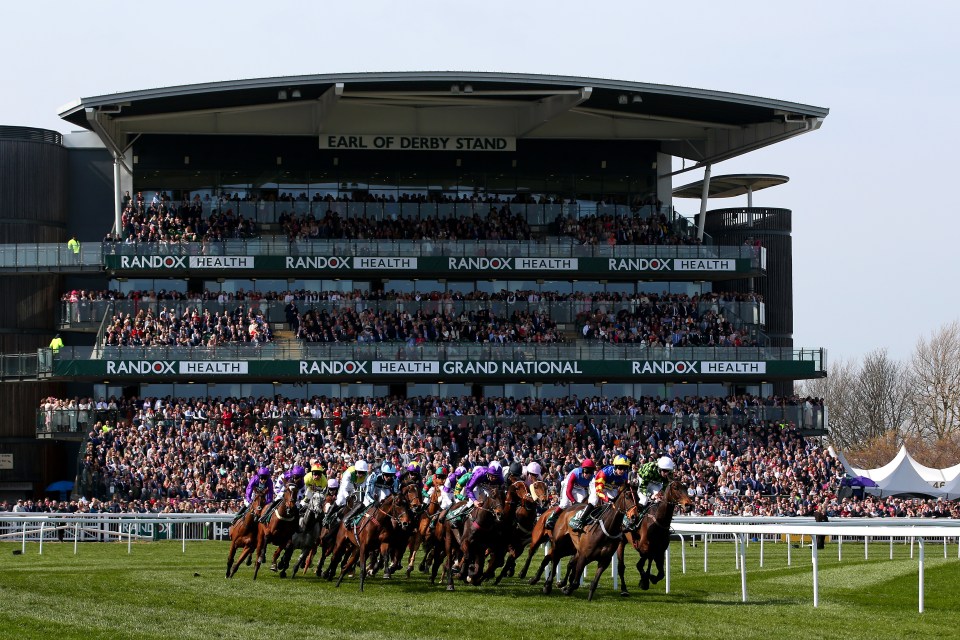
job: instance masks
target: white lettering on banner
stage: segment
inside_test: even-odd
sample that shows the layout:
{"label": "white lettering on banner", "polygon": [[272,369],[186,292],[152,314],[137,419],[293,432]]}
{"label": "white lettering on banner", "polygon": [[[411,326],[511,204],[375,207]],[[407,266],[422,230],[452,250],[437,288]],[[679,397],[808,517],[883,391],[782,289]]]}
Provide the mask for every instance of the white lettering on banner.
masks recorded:
{"label": "white lettering on banner", "polygon": [[400,258],[378,257],[363,257],[361,258],[354,258],[353,267],[356,269],[382,269],[386,270],[395,269],[403,269],[408,270],[417,268],[417,258]]}
{"label": "white lettering on banner", "polygon": [[514,266],[516,270],[578,270],[578,258],[516,258],[514,261]]}
{"label": "white lettering on banner", "polygon": [[182,256],[120,256],[120,268],[125,269],[187,269],[186,258]]}
{"label": "white lettering on banner", "polygon": [[140,374],[175,375],[175,368],[176,362],[168,361],[117,361],[107,360],[106,367],[107,374],[127,375],[136,374]]}
{"label": "white lettering on banner", "polygon": [[660,374],[682,374],[697,373],[698,366],[699,362],[683,361],[632,361],[632,374],[637,375]]}
{"label": "white lettering on banner", "polygon": [[555,362],[549,361],[527,362],[515,362],[505,361],[500,363],[503,374],[530,374],[553,375],[582,374],[579,362]]}
{"label": "white lettering on banner", "polygon": [[316,270],[325,269],[350,269],[349,259],[341,257],[285,257],[285,269],[312,269]]}
{"label": "white lettering on banner", "polygon": [[244,361],[183,361],[179,363],[179,372],[182,374],[199,374],[203,375],[218,374],[248,374],[248,362]]}
{"label": "white lettering on banner", "polygon": [[508,270],[512,269],[511,262],[513,258],[454,258],[452,257],[448,259],[448,268],[452,270]]}
{"label": "white lettering on banner", "polygon": [[369,361],[299,361],[299,373],[302,375],[318,375],[365,374],[369,373],[368,369]]}
{"label": "white lettering on banner", "polygon": [[516,151],[516,138],[499,136],[417,136],[381,134],[354,134],[350,135],[324,134],[319,137],[319,149],[370,150],[467,151]]}
{"label": "white lettering on banner", "polygon": [[673,264],[674,271],[736,271],[736,261],[732,259],[674,259]]}
{"label": "white lettering on banner", "polygon": [[700,363],[701,365],[701,374],[766,374],[766,362],[742,362],[704,361]]}
{"label": "white lettering on banner", "polygon": [[440,363],[437,361],[373,361],[372,374],[437,374],[440,370]]}
{"label": "white lettering on banner", "polygon": [[610,271],[652,271],[671,270],[670,261],[654,258],[652,259],[608,259],[608,267]]}
{"label": "white lettering on banner", "polygon": [[497,362],[475,362],[447,361],[442,364],[444,374],[460,375],[495,374],[499,373],[499,366]]}
{"label": "white lettering on banner", "polygon": [[190,268],[203,269],[254,269],[254,258],[251,256],[192,256],[188,259]]}

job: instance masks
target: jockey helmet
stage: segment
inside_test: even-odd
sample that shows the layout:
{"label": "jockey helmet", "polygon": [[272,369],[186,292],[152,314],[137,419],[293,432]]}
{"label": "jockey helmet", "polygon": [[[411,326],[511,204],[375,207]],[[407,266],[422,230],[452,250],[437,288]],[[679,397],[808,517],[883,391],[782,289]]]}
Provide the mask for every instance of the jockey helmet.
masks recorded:
{"label": "jockey helmet", "polygon": [[385,462],[381,467],[380,471],[384,475],[396,475],[397,471],[396,467],[389,462]]}
{"label": "jockey helmet", "polygon": [[657,464],[659,469],[663,471],[673,472],[675,469],[675,465],[673,460],[668,456],[664,456],[659,459]]}
{"label": "jockey helmet", "polygon": [[522,475],[523,471],[522,466],[520,462],[514,462],[510,464],[508,474],[512,476],[518,476]]}
{"label": "jockey helmet", "polygon": [[581,466],[582,469],[595,469],[595,464],[592,459],[588,458],[587,458],[582,461]]}
{"label": "jockey helmet", "polygon": [[455,473],[458,476],[463,475],[467,471],[465,467],[461,465],[456,468]]}
{"label": "jockey helmet", "polygon": [[302,477],[306,475],[306,471],[303,466],[297,464],[292,470],[292,475]]}
{"label": "jockey helmet", "polygon": [[495,460],[488,465],[488,468],[491,472],[502,473],[502,467],[499,461]]}
{"label": "jockey helmet", "polygon": [[406,466],[406,471],[410,472],[417,473],[420,471],[419,465],[416,463],[411,463]]}
{"label": "jockey helmet", "polygon": [[269,467],[262,467],[257,470],[257,475],[261,477],[269,477],[271,474]]}
{"label": "jockey helmet", "polygon": [[526,471],[527,473],[532,475],[539,476],[543,473],[540,465],[536,462],[532,462],[527,466]]}
{"label": "jockey helmet", "polygon": [[369,471],[369,467],[367,462],[363,460],[360,460],[355,463],[354,468],[357,473],[361,473],[365,474]]}
{"label": "jockey helmet", "polygon": [[450,467],[446,465],[440,465],[435,471],[434,475],[444,477],[448,476],[450,472]]}
{"label": "jockey helmet", "polygon": [[624,456],[620,455],[615,457],[613,464],[614,467],[630,467],[632,463]]}
{"label": "jockey helmet", "polygon": [[312,473],[319,473],[323,475],[324,471],[323,467],[319,464],[314,464],[312,465],[311,470]]}
{"label": "jockey helmet", "polygon": [[327,485],[328,489],[334,489],[339,488],[339,480],[335,478],[331,478],[330,480],[329,478]]}

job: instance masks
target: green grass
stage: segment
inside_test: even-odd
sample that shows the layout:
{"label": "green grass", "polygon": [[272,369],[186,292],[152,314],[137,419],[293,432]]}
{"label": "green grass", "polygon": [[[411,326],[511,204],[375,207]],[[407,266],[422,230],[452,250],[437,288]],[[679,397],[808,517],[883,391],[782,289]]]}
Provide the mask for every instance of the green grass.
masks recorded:
{"label": "green grass", "polygon": [[765,544],[764,568],[759,568],[759,545],[751,545],[747,556],[749,603],[740,602],[740,580],[730,544],[711,544],[709,573],[703,574],[702,547],[687,549],[687,574],[681,574],[679,546],[674,542],[670,595],[662,582],[643,593],[637,587],[637,574],[628,558],[629,598],[620,598],[605,574],[593,602],[586,602],[586,588],[569,598],[556,591],[550,597],[514,578],[499,587],[462,585],[451,595],[422,577],[369,580],[364,594],[359,594],[357,580],[348,578],[340,589],[313,577],[282,580],[264,568],[254,584],[251,569],[243,566],[231,582],[223,578],[227,548],[224,543],[188,543],[185,555],[179,542],[136,543],[128,556],[126,544],[83,544],[75,557],[72,544],[45,543],[42,557],[36,544],[28,544],[25,556],[11,554],[20,544],[0,543],[0,638],[59,640],[102,637],[171,640],[182,638],[284,638],[386,640],[393,638],[669,638],[715,638],[760,639],[821,638],[861,640],[957,637],[960,633],[960,562],[953,544],[945,561],[941,547],[927,545],[925,614],[918,613],[918,567],[907,546],[896,545],[894,561],[889,561],[887,545],[872,544],[869,561],[863,561],[863,545],[845,544],[842,564],[832,544],[820,556],[820,608],[813,608],[810,549],[793,549],[793,567],[787,567],[785,544]]}

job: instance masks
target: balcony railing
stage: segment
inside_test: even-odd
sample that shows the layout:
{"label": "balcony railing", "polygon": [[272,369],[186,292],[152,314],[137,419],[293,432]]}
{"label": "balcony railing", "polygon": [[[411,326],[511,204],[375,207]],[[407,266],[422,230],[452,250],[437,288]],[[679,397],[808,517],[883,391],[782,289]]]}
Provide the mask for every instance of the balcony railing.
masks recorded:
{"label": "balcony railing", "polygon": [[411,347],[399,342],[366,344],[348,343],[268,343],[261,345],[237,344],[214,347],[186,347],[168,346],[146,347],[64,347],[54,356],[54,360],[201,360],[205,361],[228,360],[432,360],[442,361],[501,360],[533,361],[550,360],[692,360],[741,362],[752,361],[811,361],[817,371],[825,371],[826,354],[824,349],[797,349],[786,347],[647,347],[643,345],[578,341],[548,345],[525,343],[494,344],[490,343],[434,343]]}
{"label": "balcony railing", "polygon": [[[580,315],[597,311],[615,315],[622,311],[636,313],[644,307],[637,300],[626,300],[617,302],[576,300],[529,302],[525,300],[509,301],[435,300],[352,299],[344,300],[295,301],[301,314],[311,310],[330,312],[343,309],[369,310],[375,312],[422,313],[429,314],[440,313],[457,316],[473,312],[488,311],[496,317],[508,317],[515,312],[542,314],[559,324],[574,324]],[[134,317],[141,311],[152,311],[155,317],[163,310],[181,316],[188,311],[228,313],[238,310],[260,312],[269,323],[286,323],[285,303],[281,301],[253,300],[223,302],[211,301],[132,300],[125,299],[70,302],[62,301],[60,308],[60,323],[62,327],[97,329],[107,313]],[[737,328],[747,325],[757,326],[763,316],[763,302],[712,302],[704,301],[696,305],[696,314],[702,315],[712,310],[725,316]]]}
{"label": "balcony railing", "polygon": [[[463,426],[473,430],[498,424],[521,429],[526,428],[544,431],[577,423],[581,418],[588,426],[592,420],[599,428],[628,429],[635,423],[639,427],[698,430],[713,430],[739,426],[773,426],[777,428],[797,428],[807,432],[822,432],[825,428],[825,411],[821,406],[767,406],[761,405],[736,410],[731,415],[617,414],[578,414],[564,417],[533,415],[412,416],[365,417],[360,415],[346,415],[334,422],[334,418],[309,418],[286,415],[275,418],[257,418],[269,421],[271,425],[279,424],[287,431],[297,431],[313,427],[322,432],[328,427],[337,430],[347,427],[354,432],[361,427],[378,434],[387,426],[399,430],[433,428],[446,425]],[[37,434],[82,434],[99,422],[116,426],[120,417],[119,410],[72,409],[37,410],[36,424]],[[205,418],[195,418],[189,422],[217,427],[222,424],[220,416],[209,416]],[[157,424],[175,425],[173,420],[157,419]],[[253,428],[253,423],[244,425],[238,421],[239,428]]]}

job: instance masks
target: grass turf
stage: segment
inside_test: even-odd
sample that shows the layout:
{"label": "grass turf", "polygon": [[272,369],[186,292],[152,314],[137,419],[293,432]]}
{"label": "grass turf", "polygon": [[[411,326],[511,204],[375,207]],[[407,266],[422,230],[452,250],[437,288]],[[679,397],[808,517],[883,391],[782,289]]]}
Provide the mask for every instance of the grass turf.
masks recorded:
{"label": "grass turf", "polygon": [[313,576],[283,580],[263,567],[257,582],[252,582],[252,568],[242,567],[233,581],[223,578],[228,546],[218,542],[188,543],[184,554],[179,542],[136,543],[128,556],[126,544],[81,544],[75,557],[72,543],[46,543],[40,556],[37,544],[28,544],[24,555],[12,555],[21,545],[0,542],[0,638],[55,639],[127,638],[169,640],[184,638],[349,638],[353,640],[404,638],[669,638],[778,638],[884,639],[943,638],[960,636],[960,566],[956,545],[949,546],[949,558],[944,560],[941,546],[927,545],[925,614],[918,613],[918,562],[909,558],[909,546],[897,545],[891,562],[887,544],[872,544],[869,561],[864,561],[862,545],[845,544],[841,563],[834,544],[820,554],[820,608],[813,608],[810,549],[793,549],[793,566],[787,567],[786,545],[766,543],[763,568],[759,568],[759,545],[751,544],[747,555],[749,603],[740,602],[740,573],[735,569],[732,544],[711,544],[708,574],[703,572],[702,547],[687,548],[687,573],[682,575],[678,542],[673,544],[671,594],[664,593],[664,582],[640,592],[633,563],[628,557],[627,572],[631,596],[623,599],[613,589],[609,573],[604,574],[593,602],[587,602],[585,587],[569,598],[556,591],[549,597],[518,579],[506,579],[500,587],[459,585],[450,595],[417,572],[411,579],[370,579],[361,595],[356,579],[346,579],[340,589]]}

